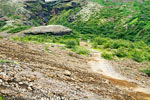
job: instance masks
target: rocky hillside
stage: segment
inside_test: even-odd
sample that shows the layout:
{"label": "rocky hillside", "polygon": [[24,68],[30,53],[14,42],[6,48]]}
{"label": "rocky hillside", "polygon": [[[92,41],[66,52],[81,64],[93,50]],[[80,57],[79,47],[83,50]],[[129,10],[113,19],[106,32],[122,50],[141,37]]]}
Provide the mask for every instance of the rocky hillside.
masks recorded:
{"label": "rocky hillside", "polygon": [[[4,1],[2,0],[2,3],[0,8],[1,10],[1,16],[10,17],[6,19],[8,20],[12,19],[14,20],[18,19],[19,20],[24,21],[24,23],[20,23],[18,24],[33,25],[42,25],[47,24],[50,19],[53,15],[57,15],[58,14],[62,11],[65,10],[74,9],[81,6],[81,3],[77,0],[60,0],[62,1],[56,0],[38,0],[27,0],[21,1],[23,0],[17,0],[12,2],[11,0],[7,1]],[[3,21],[3,19],[0,20]]]}
{"label": "rocky hillside", "polygon": [[[64,99],[65,100],[72,100],[76,99],[89,100],[149,100],[149,94],[142,92],[134,91],[138,84],[134,82],[130,82],[122,80],[114,79],[91,71],[88,61],[96,61],[92,58],[88,58],[89,60],[84,56],[81,56],[67,50],[63,50],[61,45],[49,44],[45,44],[22,43],[20,42],[16,43],[1,38],[0,43],[0,82],[0,96],[2,96],[4,100],[38,100],[36,99],[45,100],[54,100],[52,99],[60,100]],[[126,89],[121,88],[123,85]],[[44,48],[47,46],[47,49]]]}

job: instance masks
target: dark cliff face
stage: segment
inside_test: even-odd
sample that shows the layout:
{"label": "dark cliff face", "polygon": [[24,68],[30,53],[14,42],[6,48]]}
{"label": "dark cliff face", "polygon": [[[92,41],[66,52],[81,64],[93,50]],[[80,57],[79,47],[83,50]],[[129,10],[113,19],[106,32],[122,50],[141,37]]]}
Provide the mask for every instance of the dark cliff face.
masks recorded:
{"label": "dark cliff face", "polygon": [[30,10],[30,12],[27,17],[27,19],[31,21],[32,23],[37,24],[44,25],[42,24],[47,24],[48,22],[51,18],[53,16],[58,14],[64,10],[75,9],[75,8],[80,6],[80,3],[78,1],[68,0],[61,0],[49,2],[45,2],[45,0],[35,0],[37,1],[33,0],[33,1],[31,0],[26,2],[25,1],[24,8],[27,9],[29,12]]}

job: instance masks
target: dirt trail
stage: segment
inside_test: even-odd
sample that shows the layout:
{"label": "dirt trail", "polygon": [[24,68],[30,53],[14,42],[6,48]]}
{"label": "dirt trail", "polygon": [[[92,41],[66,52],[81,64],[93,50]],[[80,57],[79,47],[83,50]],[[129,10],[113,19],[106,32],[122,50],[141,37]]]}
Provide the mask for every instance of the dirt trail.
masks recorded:
{"label": "dirt trail", "polygon": [[114,85],[121,89],[126,90],[131,92],[135,92],[139,94],[137,95],[146,96],[144,97],[148,100],[150,100],[150,88],[145,86],[145,87],[140,86],[137,81],[129,79],[123,76],[113,68],[113,66],[109,63],[110,62],[106,60],[101,57],[101,53],[95,50],[91,50],[92,57],[89,58],[88,61],[91,67],[91,68],[94,72],[102,74],[107,79]]}
{"label": "dirt trail", "polygon": [[90,59],[88,60],[91,62],[89,62],[92,67],[92,70],[95,72],[102,73],[102,74],[116,79],[125,80],[126,78],[119,73],[117,73],[113,67],[106,61],[108,60],[106,60],[101,57],[101,53],[97,51],[91,50],[93,57]]}

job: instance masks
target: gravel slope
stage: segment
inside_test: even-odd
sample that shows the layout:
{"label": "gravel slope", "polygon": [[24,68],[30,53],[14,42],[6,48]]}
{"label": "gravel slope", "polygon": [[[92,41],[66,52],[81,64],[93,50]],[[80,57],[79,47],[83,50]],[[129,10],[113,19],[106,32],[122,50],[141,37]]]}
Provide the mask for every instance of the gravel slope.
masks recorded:
{"label": "gravel slope", "polygon": [[[149,94],[142,93],[129,91],[117,88],[115,81],[116,82],[121,84],[126,84],[126,82],[118,81],[94,72],[90,71],[90,67],[87,62],[88,62],[87,57],[80,56],[73,53],[67,50],[63,50],[64,47],[51,44],[34,44],[30,43],[31,44],[19,43],[21,42],[16,43],[11,41],[0,39],[0,59],[7,60],[15,62],[16,63],[9,62],[0,64],[0,93],[4,98],[6,100],[149,100]],[[49,50],[45,50],[45,47],[48,45]],[[135,85],[131,83],[130,86]]]}

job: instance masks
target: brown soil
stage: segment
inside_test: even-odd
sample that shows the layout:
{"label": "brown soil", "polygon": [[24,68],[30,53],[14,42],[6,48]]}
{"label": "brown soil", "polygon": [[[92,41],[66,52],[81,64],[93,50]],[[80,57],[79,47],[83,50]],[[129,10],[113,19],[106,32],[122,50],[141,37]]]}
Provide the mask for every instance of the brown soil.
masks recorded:
{"label": "brown soil", "polygon": [[[142,86],[149,86],[150,82],[150,77],[142,72],[140,72],[140,69],[145,68],[147,67],[148,63],[144,63],[142,64],[134,61],[130,59],[121,59],[123,60],[115,61],[111,61],[111,63],[116,70],[124,76],[128,78],[129,79],[133,80]],[[150,87],[149,88],[150,90]]]}

